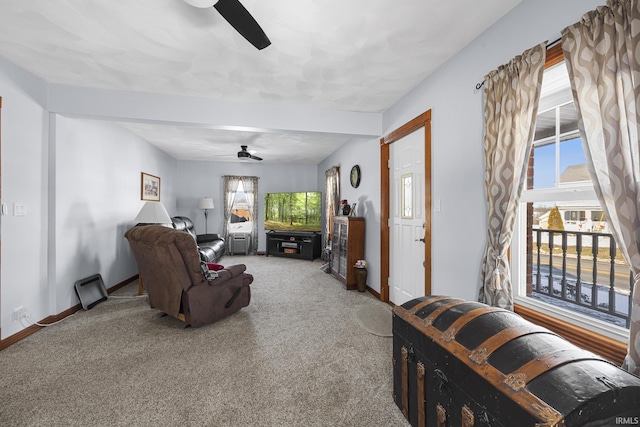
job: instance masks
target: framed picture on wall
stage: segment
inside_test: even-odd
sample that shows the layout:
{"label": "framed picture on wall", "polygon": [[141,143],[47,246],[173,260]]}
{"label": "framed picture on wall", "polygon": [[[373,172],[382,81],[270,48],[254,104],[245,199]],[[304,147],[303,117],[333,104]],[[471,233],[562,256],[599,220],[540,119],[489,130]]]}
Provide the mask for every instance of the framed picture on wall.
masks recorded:
{"label": "framed picture on wall", "polygon": [[151,175],[141,171],[141,200],[150,201],[160,201],[160,178],[156,176]]}

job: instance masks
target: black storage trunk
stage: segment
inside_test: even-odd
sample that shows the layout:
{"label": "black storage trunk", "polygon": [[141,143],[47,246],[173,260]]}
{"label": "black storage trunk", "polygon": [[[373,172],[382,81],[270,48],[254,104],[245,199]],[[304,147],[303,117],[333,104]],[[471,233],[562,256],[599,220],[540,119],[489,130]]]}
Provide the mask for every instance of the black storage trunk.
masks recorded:
{"label": "black storage trunk", "polygon": [[512,312],[475,302],[444,296],[428,296],[415,299],[395,308],[393,314],[394,400],[412,426],[502,426],[506,427],[523,426],[608,426],[640,424],[640,379],[592,353],[577,347],[547,329],[534,325]]}

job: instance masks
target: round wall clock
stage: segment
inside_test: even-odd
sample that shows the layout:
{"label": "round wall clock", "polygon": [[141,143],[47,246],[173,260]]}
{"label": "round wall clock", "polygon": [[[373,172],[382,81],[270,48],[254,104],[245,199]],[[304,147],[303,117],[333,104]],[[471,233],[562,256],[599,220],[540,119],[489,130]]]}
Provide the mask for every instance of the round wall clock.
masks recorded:
{"label": "round wall clock", "polygon": [[351,170],[350,178],[350,182],[352,187],[356,188],[359,186],[361,178],[361,173],[359,165],[354,165]]}

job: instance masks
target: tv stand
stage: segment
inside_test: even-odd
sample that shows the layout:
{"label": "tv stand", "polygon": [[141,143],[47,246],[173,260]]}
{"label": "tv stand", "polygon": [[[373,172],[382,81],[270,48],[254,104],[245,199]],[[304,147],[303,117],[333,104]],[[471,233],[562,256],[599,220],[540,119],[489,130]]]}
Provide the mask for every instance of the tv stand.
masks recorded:
{"label": "tv stand", "polygon": [[271,231],[266,233],[266,257],[270,255],[294,258],[305,259],[312,261],[316,258],[320,257],[321,251],[320,234],[313,232],[281,232]]}

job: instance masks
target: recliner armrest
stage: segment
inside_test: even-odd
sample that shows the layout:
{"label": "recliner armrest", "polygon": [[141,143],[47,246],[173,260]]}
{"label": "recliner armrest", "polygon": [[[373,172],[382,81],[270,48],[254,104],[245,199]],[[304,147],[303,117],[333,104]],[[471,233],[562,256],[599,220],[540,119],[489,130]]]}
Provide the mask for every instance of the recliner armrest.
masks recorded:
{"label": "recliner armrest", "polygon": [[253,281],[253,276],[250,274],[245,272],[246,268],[245,264],[237,264],[221,270],[217,271],[218,277],[215,279],[208,281],[208,285],[216,285],[221,284],[230,280],[234,279],[239,276],[241,276],[241,285],[250,285]]}
{"label": "recliner armrest", "polygon": [[213,284],[225,281],[231,279],[240,275],[246,270],[246,266],[243,264],[238,264],[223,269],[218,271],[218,278],[210,282],[210,284]]}
{"label": "recliner armrest", "polygon": [[218,234],[199,234],[201,235],[197,235],[196,239],[197,243],[211,242],[215,241],[220,240],[224,242],[224,239]]}

